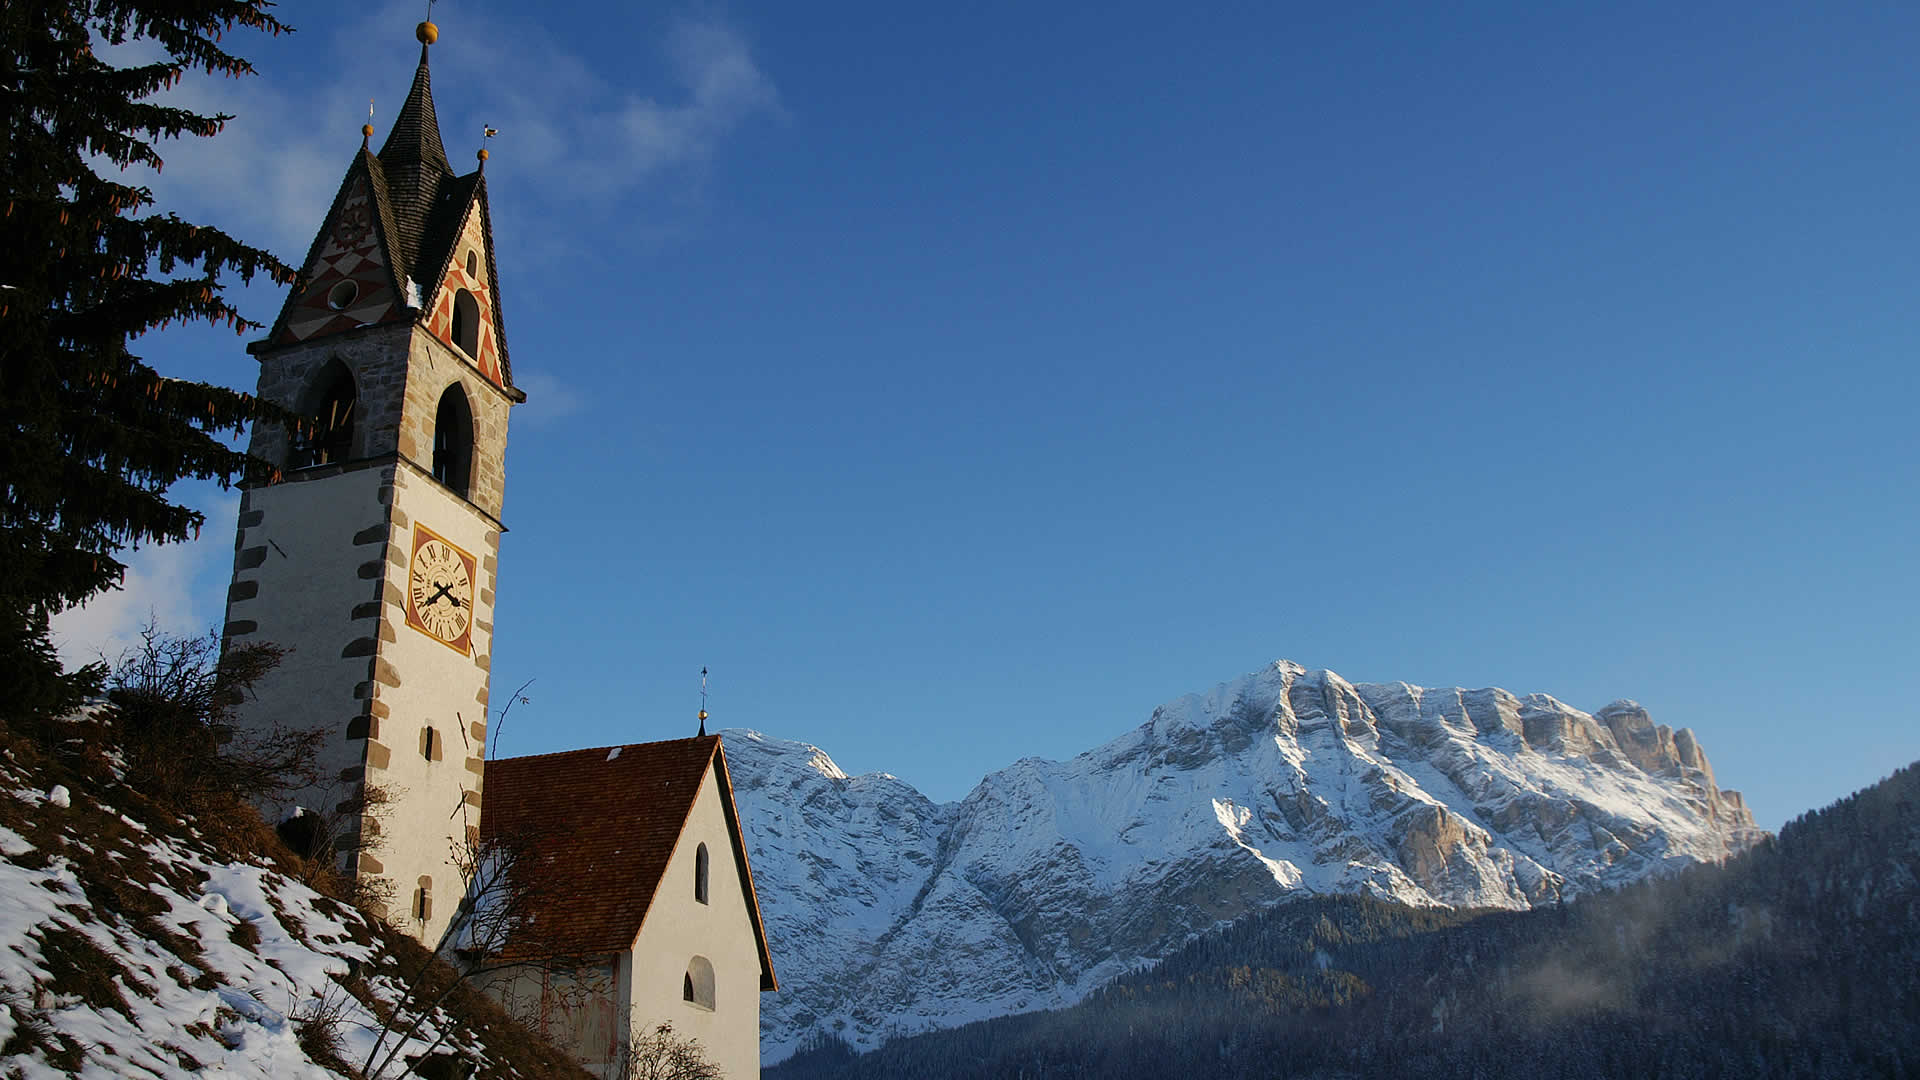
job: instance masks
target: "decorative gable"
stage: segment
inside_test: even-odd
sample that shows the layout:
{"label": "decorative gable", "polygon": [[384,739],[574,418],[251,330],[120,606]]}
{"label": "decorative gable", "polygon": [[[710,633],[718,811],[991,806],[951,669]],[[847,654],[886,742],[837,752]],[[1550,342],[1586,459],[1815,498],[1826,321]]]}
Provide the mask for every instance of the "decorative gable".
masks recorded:
{"label": "decorative gable", "polygon": [[272,340],[273,344],[289,344],[394,318],[402,312],[377,221],[379,213],[364,170],[353,169],[321,234],[317,237],[301,276],[306,285],[291,295]]}
{"label": "decorative gable", "polygon": [[447,252],[445,272],[432,294],[431,311],[425,320],[430,333],[465,355],[483,375],[497,386],[505,386],[496,298],[493,290],[491,248],[487,234],[483,198],[473,198]]}

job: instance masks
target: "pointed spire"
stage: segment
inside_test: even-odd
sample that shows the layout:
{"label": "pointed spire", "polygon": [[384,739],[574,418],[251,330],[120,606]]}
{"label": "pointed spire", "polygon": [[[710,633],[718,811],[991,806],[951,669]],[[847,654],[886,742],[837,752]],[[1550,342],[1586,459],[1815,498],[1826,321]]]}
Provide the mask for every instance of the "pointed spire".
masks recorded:
{"label": "pointed spire", "polygon": [[416,36],[422,46],[421,57],[408,94],[377,157],[387,205],[392,215],[396,233],[390,238],[397,271],[409,275],[430,271],[415,266],[421,255],[421,244],[441,207],[442,193],[455,175],[446,157],[431,90],[428,53],[438,36],[438,28],[429,20],[416,27]]}
{"label": "pointed spire", "polygon": [[415,33],[422,44],[422,52],[409,93],[378,156],[392,181],[398,181],[402,190],[413,191],[425,188],[428,195],[439,180],[452,175],[443,145],[431,91],[428,55],[431,44],[437,39],[437,29],[432,22],[422,22]]}

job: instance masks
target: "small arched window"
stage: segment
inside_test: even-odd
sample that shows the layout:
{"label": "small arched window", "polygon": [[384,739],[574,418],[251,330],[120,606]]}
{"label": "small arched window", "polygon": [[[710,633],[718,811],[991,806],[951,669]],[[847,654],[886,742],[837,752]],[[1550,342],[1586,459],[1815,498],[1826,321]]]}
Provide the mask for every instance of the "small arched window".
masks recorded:
{"label": "small arched window", "polygon": [[432,877],[423,875],[418,880],[418,886],[415,893],[413,914],[415,919],[422,922],[428,922],[432,917]]}
{"label": "small arched window", "polygon": [[440,399],[435,419],[432,471],[436,480],[463,497],[469,494],[473,437],[472,415],[463,387],[457,382],[448,387]]}
{"label": "small arched window", "polygon": [[423,727],[421,741],[421,751],[424,759],[431,761],[440,760],[442,756],[442,751],[438,734],[432,726]]}
{"label": "small arched window", "polygon": [[294,432],[288,465],[291,469],[345,461],[351,454],[357,390],[351,371],[337,358],[333,358],[321,370],[312,387],[311,404],[302,428]]}
{"label": "small arched window", "polygon": [[461,289],[455,293],[452,308],[452,322],[451,331],[452,343],[470,357],[478,357],[479,312],[476,299],[469,290]]}
{"label": "small arched window", "polygon": [[683,982],[683,1000],[696,1006],[710,1010],[715,1008],[714,972],[711,962],[703,956],[694,956],[690,961]]}
{"label": "small arched window", "polygon": [[707,846],[702,842],[696,849],[694,892],[696,901],[702,904],[709,904],[709,882],[710,860]]}

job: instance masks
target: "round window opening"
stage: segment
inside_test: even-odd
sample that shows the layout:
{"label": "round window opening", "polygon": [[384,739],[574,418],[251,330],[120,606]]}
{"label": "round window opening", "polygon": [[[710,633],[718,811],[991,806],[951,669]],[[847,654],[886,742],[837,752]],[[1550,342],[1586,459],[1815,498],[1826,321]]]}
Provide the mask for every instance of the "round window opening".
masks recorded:
{"label": "round window opening", "polygon": [[477,278],[478,272],[478,258],[476,252],[468,251],[465,264],[468,277]]}
{"label": "round window opening", "polygon": [[332,287],[329,291],[327,297],[327,302],[330,308],[337,311],[346,309],[354,302],[358,294],[358,287],[356,283],[350,280],[343,280]]}

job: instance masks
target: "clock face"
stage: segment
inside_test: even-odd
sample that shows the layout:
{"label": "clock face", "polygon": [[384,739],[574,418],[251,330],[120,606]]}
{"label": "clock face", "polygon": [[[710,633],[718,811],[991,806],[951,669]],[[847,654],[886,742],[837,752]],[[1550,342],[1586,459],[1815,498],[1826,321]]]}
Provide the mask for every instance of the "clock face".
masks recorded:
{"label": "clock face", "polygon": [[473,597],[474,560],[471,555],[423,526],[416,526],[409,576],[407,621],[409,625],[464,654],[469,652]]}

